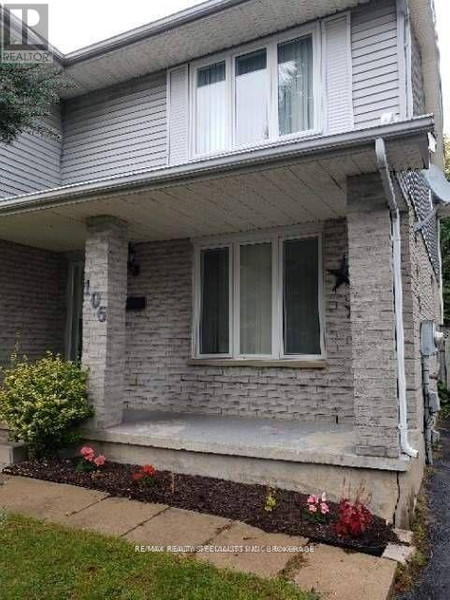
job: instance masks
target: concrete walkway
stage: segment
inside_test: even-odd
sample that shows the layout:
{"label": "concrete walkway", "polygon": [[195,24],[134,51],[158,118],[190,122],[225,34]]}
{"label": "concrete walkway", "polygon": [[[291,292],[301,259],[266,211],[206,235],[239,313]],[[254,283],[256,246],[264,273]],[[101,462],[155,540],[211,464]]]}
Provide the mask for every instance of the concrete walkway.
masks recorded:
{"label": "concrete walkway", "polygon": [[349,553],[340,549],[320,544],[310,544],[307,538],[267,533],[242,523],[219,517],[182,510],[164,505],[142,503],[121,498],[110,497],[105,493],[72,486],[18,477],[0,475],[0,511],[21,513],[67,526],[122,537],[134,545],[137,551],[169,551],[194,554],[198,559],[207,561],[217,566],[265,577],[273,577],[283,573],[305,590],[315,589],[326,598],[337,600],[352,600],[366,598],[373,600],[386,600],[392,585],[396,566],[395,562],[358,553]]}
{"label": "concrete walkway", "polygon": [[430,539],[432,556],[417,587],[409,593],[401,597],[401,600],[448,600],[450,596],[450,419],[441,427],[442,450],[435,459],[434,472],[428,484],[431,515]]}

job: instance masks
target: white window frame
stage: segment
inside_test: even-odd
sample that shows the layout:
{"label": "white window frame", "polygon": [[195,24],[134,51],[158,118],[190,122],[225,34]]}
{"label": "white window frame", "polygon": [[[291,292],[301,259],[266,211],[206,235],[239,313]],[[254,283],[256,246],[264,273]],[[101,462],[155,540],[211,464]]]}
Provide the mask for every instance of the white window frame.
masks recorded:
{"label": "white window frame", "polygon": [[[227,52],[218,53],[189,64],[190,125],[189,130],[189,155],[192,160],[221,155],[235,151],[241,151],[262,146],[317,136],[322,133],[324,120],[323,91],[322,34],[320,22],[315,22],[236,48]],[[312,129],[283,135],[279,134],[278,111],[278,45],[311,35],[313,46],[313,90],[314,122]],[[236,112],[235,83],[235,59],[239,56],[266,48],[267,56],[268,94],[269,112],[269,135],[267,139],[247,144],[235,145]],[[214,64],[225,61],[226,69],[227,121],[228,128],[227,147],[221,151],[209,153],[198,153],[196,149],[196,102],[197,70]]]}
{"label": "white window frame", "polygon": [[[255,232],[205,240],[194,240],[193,301],[193,322],[192,353],[193,359],[226,359],[247,361],[261,360],[306,361],[326,358],[325,345],[323,248],[322,232],[306,233],[295,228],[288,228],[284,231],[268,232]],[[283,242],[290,240],[302,240],[311,238],[317,239],[318,245],[318,308],[320,332],[320,354],[311,355],[301,354],[286,354],[284,350],[283,317],[284,272],[283,263]],[[240,353],[240,245],[272,243],[272,351],[271,355]],[[229,247],[229,352],[221,354],[200,354],[201,304],[202,298],[201,251]]]}

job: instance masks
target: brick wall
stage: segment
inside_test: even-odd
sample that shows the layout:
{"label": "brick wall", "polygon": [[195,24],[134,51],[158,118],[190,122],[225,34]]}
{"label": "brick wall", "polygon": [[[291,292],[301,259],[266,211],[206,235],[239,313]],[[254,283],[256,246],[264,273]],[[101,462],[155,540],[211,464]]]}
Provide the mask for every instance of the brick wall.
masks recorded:
{"label": "brick wall", "polygon": [[[128,276],[128,295],[146,295],[148,307],[143,311],[127,312],[127,321],[125,401],[129,407],[156,410],[179,411],[295,419],[306,421],[353,422],[353,393],[351,367],[351,340],[349,314],[349,290],[342,286],[335,294],[332,290],[335,279],[326,269],[338,268],[343,254],[347,251],[347,234],[345,220],[325,222],[323,231],[325,287],[325,320],[328,367],[324,370],[304,370],[279,368],[205,367],[187,366],[191,353],[192,293],[193,248],[188,240],[140,244],[136,246],[137,258],[140,265],[140,276]],[[305,231],[311,231],[311,226],[305,226]]]}
{"label": "brick wall", "polygon": [[[352,315],[353,366],[355,379],[355,420],[358,438],[357,451],[363,454],[398,456],[398,411],[392,267],[390,232],[390,218],[379,176],[369,175],[349,179],[349,211],[348,220]],[[410,199],[405,197],[408,208],[401,216],[403,296],[404,305],[405,349],[408,413],[408,425],[410,429],[423,430],[423,402],[420,339],[421,322],[426,318],[440,323],[440,295],[439,284],[422,234],[413,232],[416,218]],[[438,358],[433,358],[431,365],[432,374],[438,374]],[[432,386],[437,386],[434,379]]]}
{"label": "brick wall", "polygon": [[32,360],[41,356],[48,350],[64,352],[64,342],[67,268],[65,260],[62,255],[0,240],[0,363],[8,360],[17,340],[19,344],[20,352],[25,354]]}
{"label": "brick wall", "polygon": [[390,233],[390,215],[379,174],[348,178],[348,217],[352,347],[352,358],[355,393],[355,421],[357,436],[356,452],[363,455],[395,457],[399,455],[398,426],[397,368],[396,361],[392,255]]}

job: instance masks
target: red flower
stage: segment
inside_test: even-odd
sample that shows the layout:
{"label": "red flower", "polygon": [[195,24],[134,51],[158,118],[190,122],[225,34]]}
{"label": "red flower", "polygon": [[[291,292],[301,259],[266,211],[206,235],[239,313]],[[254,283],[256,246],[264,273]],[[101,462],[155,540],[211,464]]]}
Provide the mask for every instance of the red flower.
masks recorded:
{"label": "red flower", "polygon": [[357,537],[363,534],[367,527],[372,521],[372,514],[361,501],[352,502],[347,499],[343,499],[340,503],[339,508],[339,519],[335,526],[336,534],[343,536]]}
{"label": "red flower", "polygon": [[134,481],[138,481],[145,480],[143,481],[148,482],[155,476],[156,472],[156,469],[151,465],[144,465],[144,466],[140,468],[140,470],[134,473],[133,476]]}
{"label": "red flower", "polygon": [[146,476],[154,476],[156,473],[156,469],[151,465],[145,465],[142,469],[143,474]]}

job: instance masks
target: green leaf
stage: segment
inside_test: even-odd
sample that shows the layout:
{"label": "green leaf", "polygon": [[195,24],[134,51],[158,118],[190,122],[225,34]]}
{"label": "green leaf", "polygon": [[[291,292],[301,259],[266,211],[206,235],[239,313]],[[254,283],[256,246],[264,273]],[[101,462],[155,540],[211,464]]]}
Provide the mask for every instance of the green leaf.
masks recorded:
{"label": "green leaf", "polygon": [[10,366],[3,369],[4,378],[0,393],[0,417],[7,425],[15,439],[26,442],[35,456],[56,454],[60,449],[78,441],[80,437],[78,428],[84,421],[93,416],[94,411],[87,399],[87,372],[78,364],[63,360],[61,356],[48,353],[45,357],[34,362],[15,359]]}

